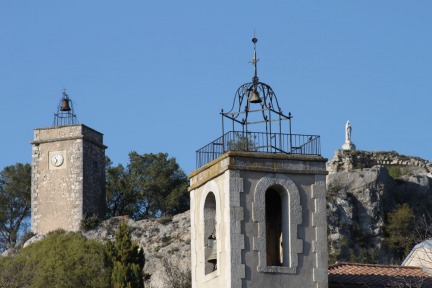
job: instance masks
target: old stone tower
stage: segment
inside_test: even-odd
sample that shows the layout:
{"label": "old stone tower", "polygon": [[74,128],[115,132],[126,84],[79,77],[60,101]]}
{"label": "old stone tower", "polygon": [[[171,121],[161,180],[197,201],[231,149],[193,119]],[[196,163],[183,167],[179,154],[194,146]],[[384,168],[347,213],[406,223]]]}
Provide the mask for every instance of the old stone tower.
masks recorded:
{"label": "old stone tower", "polygon": [[[326,159],[320,156],[320,136],[292,134],[291,129],[292,114],[285,115],[280,108],[275,94],[270,86],[259,81],[257,76],[256,37],[253,41],[255,47],[253,61],[255,72],[252,82],[242,85],[237,91],[232,109],[228,112],[221,111],[223,126],[229,122],[230,131],[222,130],[222,136],[197,151],[197,169],[190,175],[192,279],[194,288],[222,287],[226,288],[255,287],[300,287],[304,288],[327,287],[327,243],[325,171]],[[288,133],[282,133],[283,123],[288,123]]]}
{"label": "old stone tower", "polygon": [[107,147],[103,145],[103,134],[81,124],[77,124],[76,117],[73,110],[73,104],[65,92],[54,117],[54,127],[34,129],[34,139],[32,143],[32,185],[31,194],[32,205],[31,226],[33,233],[44,234],[50,231],[61,228],[70,231],[78,231],[81,221],[85,215],[93,215],[104,216],[105,210],[105,151]]}

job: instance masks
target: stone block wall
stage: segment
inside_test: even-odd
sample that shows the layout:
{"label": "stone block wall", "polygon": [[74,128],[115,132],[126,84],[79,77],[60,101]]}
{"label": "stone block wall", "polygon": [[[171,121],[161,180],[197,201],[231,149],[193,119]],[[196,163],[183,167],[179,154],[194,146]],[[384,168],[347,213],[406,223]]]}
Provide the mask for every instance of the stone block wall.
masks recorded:
{"label": "stone block wall", "polygon": [[[106,147],[102,143],[102,134],[84,125],[73,125],[57,127],[35,129],[32,145],[32,231],[39,234],[44,234],[50,231],[61,228],[70,231],[77,231],[83,216],[87,213],[103,214],[105,210],[105,175],[104,171],[105,161],[104,151]],[[61,155],[62,163],[54,163],[53,157]]]}

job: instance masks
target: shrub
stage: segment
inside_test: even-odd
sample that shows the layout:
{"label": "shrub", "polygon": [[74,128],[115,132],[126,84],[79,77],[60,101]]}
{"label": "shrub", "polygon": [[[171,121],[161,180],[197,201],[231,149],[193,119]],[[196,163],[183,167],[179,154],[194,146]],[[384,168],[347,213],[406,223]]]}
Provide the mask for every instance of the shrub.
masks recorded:
{"label": "shrub", "polygon": [[164,274],[164,280],[166,287],[173,288],[189,288],[192,286],[191,271],[189,265],[182,265],[179,262],[175,263],[174,261],[164,258],[161,260]]}
{"label": "shrub", "polygon": [[157,222],[163,225],[165,225],[171,222],[172,222],[172,217],[165,216],[160,218],[159,219],[158,217]]}
{"label": "shrub", "polygon": [[395,165],[391,166],[388,166],[387,169],[389,174],[392,178],[396,179],[400,177],[402,173],[401,174],[401,170],[399,166],[394,166]]}
{"label": "shrub", "polygon": [[[0,287],[26,287],[31,288],[54,287],[61,288],[78,287],[87,288],[95,287],[106,288],[110,287],[110,282],[111,266],[103,245],[96,241],[88,240],[79,233],[68,233],[60,230],[48,234],[46,238],[21,250],[20,254],[14,258],[1,259],[0,264]],[[6,286],[2,286],[3,281],[8,281]]]}
{"label": "shrub", "polygon": [[86,231],[94,229],[101,223],[101,219],[95,214],[91,214],[89,215],[85,215],[83,219],[81,220],[80,225],[80,230],[82,231]]}

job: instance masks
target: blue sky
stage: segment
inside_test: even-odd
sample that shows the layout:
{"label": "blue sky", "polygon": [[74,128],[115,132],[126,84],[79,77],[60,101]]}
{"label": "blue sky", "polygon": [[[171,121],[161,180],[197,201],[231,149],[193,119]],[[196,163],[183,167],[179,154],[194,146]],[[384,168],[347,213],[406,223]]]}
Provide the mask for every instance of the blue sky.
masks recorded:
{"label": "blue sky", "polygon": [[64,87],[75,104],[75,111],[80,122],[103,133],[108,155],[115,163],[128,164],[128,152],[149,153],[166,152],[175,157],[187,174],[195,170],[195,151],[221,135],[220,110],[230,108],[236,90],[241,84],[252,81],[253,67],[249,62],[253,55],[252,36],[256,29],[260,80],[272,86],[284,112],[293,114],[293,133],[321,135],[323,157],[331,158],[344,142],[345,122],[349,119],[353,127],[352,138],[358,149],[374,151],[395,150],[400,153],[432,160],[431,106],[432,82],[432,1],[367,0],[361,1],[154,1],[33,1],[5,0],[0,2],[0,120],[2,132],[0,144],[0,168],[20,162],[31,163],[31,142],[34,128],[50,127]]}

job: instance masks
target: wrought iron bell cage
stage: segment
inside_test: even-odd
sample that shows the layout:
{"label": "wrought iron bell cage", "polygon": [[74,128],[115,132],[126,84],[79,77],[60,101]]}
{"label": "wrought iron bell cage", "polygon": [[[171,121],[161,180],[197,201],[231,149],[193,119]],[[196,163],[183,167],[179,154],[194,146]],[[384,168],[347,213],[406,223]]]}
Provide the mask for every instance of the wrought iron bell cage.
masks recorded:
{"label": "wrought iron bell cage", "polygon": [[[258,77],[254,77],[253,82],[247,83],[240,86],[236,92],[232,108],[227,112],[222,111],[222,135],[226,135],[225,131],[227,130],[226,123],[229,131],[233,131],[234,135],[227,135],[229,138],[226,146],[227,150],[236,150],[268,152],[279,153],[288,153],[283,144],[278,142],[282,141],[282,137],[275,137],[282,133],[282,121],[288,121],[291,134],[291,120],[293,116],[289,113],[288,115],[283,114],[278,102],[276,95],[270,86],[264,83],[258,81]],[[276,128],[274,124],[277,124]]]}
{"label": "wrought iron bell cage", "polygon": [[74,103],[69,97],[65,90],[64,90],[62,94],[62,97],[58,105],[57,109],[57,113],[54,114],[54,119],[53,126],[64,126],[78,124],[77,116],[74,112]]}
{"label": "wrought iron bell cage", "polygon": [[231,109],[227,112],[221,111],[222,121],[222,136],[197,151],[197,168],[198,168],[215,159],[224,153],[231,150],[255,152],[268,153],[289,154],[312,155],[321,155],[320,146],[320,136],[314,135],[301,135],[292,133],[292,113],[284,114],[278,102],[276,95],[270,86],[260,81],[257,75],[257,69],[256,44],[258,40],[254,37],[252,41],[254,44],[254,56],[251,62],[254,66],[254,75],[251,82],[241,85],[236,91]]}

